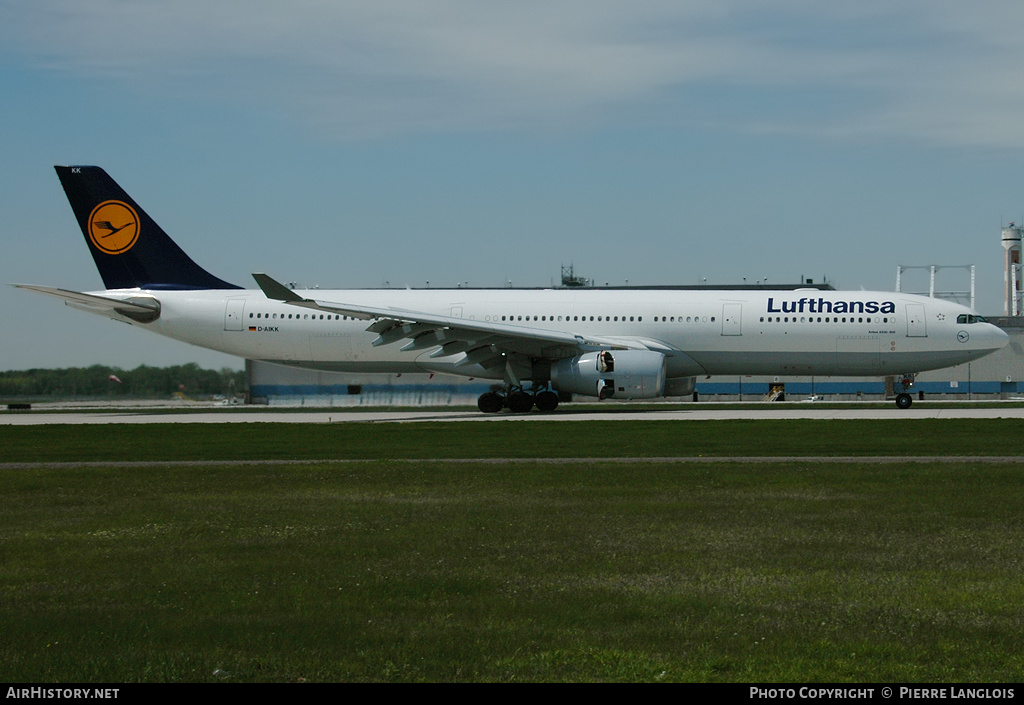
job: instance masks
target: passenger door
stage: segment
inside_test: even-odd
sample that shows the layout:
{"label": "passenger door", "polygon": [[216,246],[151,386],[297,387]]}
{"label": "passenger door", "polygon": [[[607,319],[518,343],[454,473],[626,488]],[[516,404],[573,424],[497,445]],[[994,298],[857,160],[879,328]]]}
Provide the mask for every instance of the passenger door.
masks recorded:
{"label": "passenger door", "polygon": [[907,337],[927,337],[927,330],[925,312],[925,308],[923,304],[906,304],[907,326]]}
{"label": "passenger door", "polygon": [[224,322],[224,331],[242,331],[244,324],[243,316],[244,312],[245,299],[241,298],[229,298],[226,303]]}
{"label": "passenger door", "polygon": [[741,326],[742,314],[742,303],[723,303],[722,324],[722,336],[738,336],[742,334]]}

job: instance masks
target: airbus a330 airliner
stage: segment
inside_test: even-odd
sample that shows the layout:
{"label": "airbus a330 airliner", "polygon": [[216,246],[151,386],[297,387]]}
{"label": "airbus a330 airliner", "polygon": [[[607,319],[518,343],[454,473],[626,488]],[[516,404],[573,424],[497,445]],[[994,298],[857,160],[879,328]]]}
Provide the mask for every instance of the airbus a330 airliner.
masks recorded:
{"label": "airbus a330 airliner", "polygon": [[[353,372],[435,372],[501,381],[500,390],[483,394],[477,403],[482,412],[553,410],[565,393],[601,398],[648,399],[689,393],[695,377],[717,375],[782,375],[863,376],[906,375],[968,362],[1004,347],[1007,335],[964,306],[943,300],[889,292],[797,290],[483,289],[292,290],[264,274],[253,274],[259,289],[243,289],[213,276],[190,259],[129,195],[97,166],[55,167],[106,288],[85,293],[32,285],[17,286],[64,299],[67,305],[138,326],[181,341],[251,359],[314,369]],[[897,396],[897,406],[909,408],[912,398],[905,392]]]}

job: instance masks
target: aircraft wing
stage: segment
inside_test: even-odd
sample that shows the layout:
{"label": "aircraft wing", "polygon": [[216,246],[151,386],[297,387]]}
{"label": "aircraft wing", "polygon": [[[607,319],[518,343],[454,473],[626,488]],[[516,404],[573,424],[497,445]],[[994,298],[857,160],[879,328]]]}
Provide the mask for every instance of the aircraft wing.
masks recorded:
{"label": "aircraft wing", "polygon": [[265,274],[252,274],[268,298],[297,306],[373,321],[366,330],[379,334],[373,346],[392,344],[407,340],[401,351],[423,350],[439,347],[430,357],[439,358],[465,353],[465,357],[457,366],[479,364],[485,367],[501,364],[503,354],[520,354],[536,358],[555,360],[575,356],[584,352],[603,349],[652,349],[669,352],[663,343],[636,339],[583,336],[566,332],[536,329],[505,323],[479,321],[389,307],[378,307],[305,299]]}
{"label": "aircraft wing", "polygon": [[63,299],[67,305],[94,313],[101,314],[108,314],[115,313],[142,322],[149,322],[155,320],[159,317],[161,308],[160,303],[157,299],[147,296],[130,295],[124,298],[85,293],[57,288],[22,284],[14,284],[15,287],[24,289]]}

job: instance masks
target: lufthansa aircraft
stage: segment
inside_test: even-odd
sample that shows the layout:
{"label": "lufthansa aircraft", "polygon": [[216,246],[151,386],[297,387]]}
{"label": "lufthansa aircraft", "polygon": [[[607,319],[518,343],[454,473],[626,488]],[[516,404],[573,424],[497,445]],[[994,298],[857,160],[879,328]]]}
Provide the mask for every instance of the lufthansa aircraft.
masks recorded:
{"label": "lufthansa aircraft", "polygon": [[[68,305],[145,328],[168,337],[242,357],[298,367],[350,372],[437,372],[501,381],[501,391],[482,394],[477,404],[482,412],[553,410],[567,394],[616,399],[647,399],[689,393],[697,376],[740,375],[905,376],[971,361],[1006,346],[1008,336],[966,307],[944,300],[887,292],[593,289],[292,290],[264,274],[253,274],[259,289],[243,289],[213,276],[190,259],[125,191],[98,166],[55,167],[106,288],[86,293],[31,285],[17,286],[64,299]],[[897,406],[910,407],[910,394],[898,394]]]}

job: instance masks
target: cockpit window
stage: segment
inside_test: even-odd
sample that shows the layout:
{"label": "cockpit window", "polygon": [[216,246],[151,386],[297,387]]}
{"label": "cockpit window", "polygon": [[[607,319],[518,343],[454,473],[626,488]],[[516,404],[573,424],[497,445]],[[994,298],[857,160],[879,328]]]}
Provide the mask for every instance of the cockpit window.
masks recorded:
{"label": "cockpit window", "polygon": [[960,314],[957,319],[957,323],[962,324],[966,324],[983,323],[987,322],[983,316],[971,314]]}

